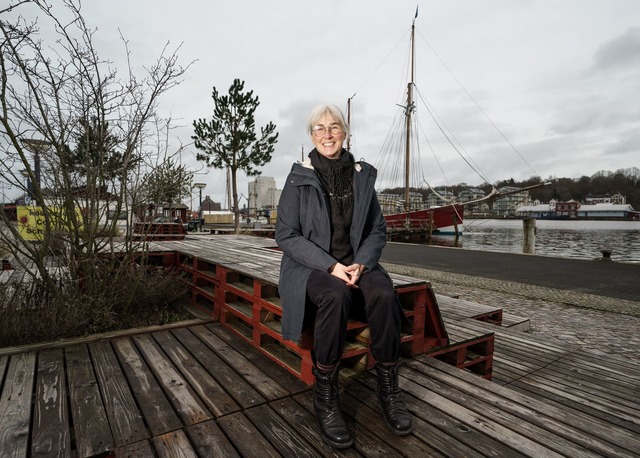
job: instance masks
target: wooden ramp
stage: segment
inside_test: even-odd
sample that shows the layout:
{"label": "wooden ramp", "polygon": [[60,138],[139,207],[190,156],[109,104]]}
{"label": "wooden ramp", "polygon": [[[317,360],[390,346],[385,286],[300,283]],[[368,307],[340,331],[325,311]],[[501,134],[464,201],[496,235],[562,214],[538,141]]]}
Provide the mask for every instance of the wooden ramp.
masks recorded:
{"label": "wooden ramp", "polygon": [[[237,456],[255,457],[298,456],[338,456],[320,440],[312,408],[312,389],[220,323],[207,323],[65,346],[61,344],[42,350],[0,355],[0,457],[67,456],[190,457]],[[343,380],[341,397],[349,426],[355,438],[354,447],[338,454],[347,456],[472,457],[490,456],[513,457],[637,457],[640,449],[640,366],[613,359],[608,360],[573,349],[568,350],[555,360],[566,367],[535,363],[517,378],[502,386],[424,355],[402,361],[400,386],[415,423],[414,433],[402,439],[388,432],[376,408],[374,371],[366,371]],[[522,338],[520,344],[534,348],[538,343]]]}

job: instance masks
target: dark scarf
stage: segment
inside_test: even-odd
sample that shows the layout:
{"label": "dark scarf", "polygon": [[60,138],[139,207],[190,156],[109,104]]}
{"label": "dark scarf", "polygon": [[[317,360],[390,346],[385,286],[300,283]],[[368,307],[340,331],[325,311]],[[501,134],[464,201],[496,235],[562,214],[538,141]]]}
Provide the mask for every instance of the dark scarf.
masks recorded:
{"label": "dark scarf", "polygon": [[343,148],[338,159],[327,159],[314,148],[310,153],[309,157],[324,189],[328,193],[330,206],[332,238],[330,253],[337,260],[346,265],[352,264],[353,252],[350,241],[350,229],[353,213],[353,183],[354,161],[353,156]]}

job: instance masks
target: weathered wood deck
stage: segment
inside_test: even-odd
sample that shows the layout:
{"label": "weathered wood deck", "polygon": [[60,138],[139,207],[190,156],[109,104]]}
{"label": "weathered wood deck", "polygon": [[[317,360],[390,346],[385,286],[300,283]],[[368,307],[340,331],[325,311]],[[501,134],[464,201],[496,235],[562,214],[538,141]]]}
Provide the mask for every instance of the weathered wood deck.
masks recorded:
{"label": "weathered wood deck", "polygon": [[[311,408],[311,388],[216,322],[180,328],[0,356],[0,456],[164,456],[332,456],[336,454],[320,441]],[[356,443],[346,456],[505,456],[634,457],[640,449],[640,367],[618,360],[601,358],[578,350],[534,341],[528,336],[499,331],[494,368],[501,384],[489,381],[424,355],[404,361],[400,380],[405,399],[415,419],[415,431],[405,439],[388,433],[375,404],[375,376],[369,371],[344,380],[342,399]]]}
{"label": "weathered wood deck", "polygon": [[[640,366],[619,359],[591,354],[575,346],[566,346],[535,339],[528,334],[478,319],[478,305],[465,312],[462,307],[442,314],[453,345],[442,355],[442,359],[461,358],[463,367],[473,351],[491,351],[493,382],[434,358],[438,352],[403,359],[400,383],[407,404],[414,417],[415,431],[403,439],[388,432],[375,406],[375,374],[367,370],[342,380],[343,407],[356,440],[354,447],[339,454],[325,446],[319,437],[311,405],[311,389],[287,369],[276,363],[238,334],[211,320],[186,325],[52,345],[0,351],[0,456],[32,457],[41,456],[207,456],[425,456],[634,457],[640,449]],[[224,263],[237,263],[241,272],[251,268],[264,279],[260,264],[272,266],[272,255],[251,252],[251,263],[223,249]],[[464,345],[465,339],[472,339],[476,347]],[[255,244],[273,245],[256,237]],[[482,354],[470,357],[483,362]],[[157,251],[176,249],[167,245]]]}

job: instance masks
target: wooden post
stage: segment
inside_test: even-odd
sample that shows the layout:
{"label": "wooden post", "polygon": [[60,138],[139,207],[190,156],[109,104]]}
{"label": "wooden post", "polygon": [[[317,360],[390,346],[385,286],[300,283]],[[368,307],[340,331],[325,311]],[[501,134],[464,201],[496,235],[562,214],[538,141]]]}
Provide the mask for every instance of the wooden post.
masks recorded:
{"label": "wooden post", "polygon": [[535,248],[536,225],[535,218],[529,217],[525,217],[523,220],[524,237],[523,242],[523,253],[530,254],[534,254]]}
{"label": "wooden post", "polygon": [[453,216],[453,222],[455,234],[455,240],[458,240],[459,238],[458,220],[458,216],[459,215],[455,214]]}
{"label": "wooden post", "polygon": [[432,238],[432,234],[434,223],[434,216],[433,211],[429,211],[428,214],[428,239],[430,242]]}

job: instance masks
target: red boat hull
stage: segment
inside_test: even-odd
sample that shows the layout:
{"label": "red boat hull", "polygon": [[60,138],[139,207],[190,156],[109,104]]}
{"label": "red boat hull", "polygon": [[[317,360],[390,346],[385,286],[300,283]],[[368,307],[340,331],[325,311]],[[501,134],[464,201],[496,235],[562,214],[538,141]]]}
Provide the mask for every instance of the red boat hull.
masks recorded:
{"label": "red boat hull", "polygon": [[411,232],[420,231],[427,231],[433,233],[449,233],[453,234],[458,233],[457,226],[463,222],[464,210],[464,205],[448,205],[421,210],[417,210],[409,212],[390,214],[384,216],[389,231],[407,231]]}

